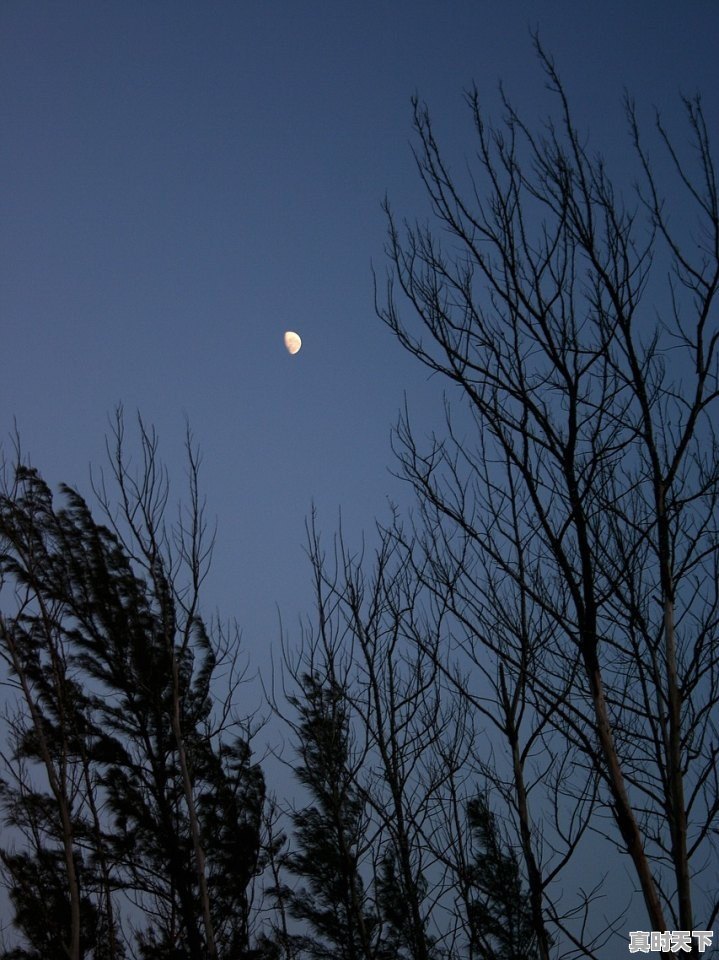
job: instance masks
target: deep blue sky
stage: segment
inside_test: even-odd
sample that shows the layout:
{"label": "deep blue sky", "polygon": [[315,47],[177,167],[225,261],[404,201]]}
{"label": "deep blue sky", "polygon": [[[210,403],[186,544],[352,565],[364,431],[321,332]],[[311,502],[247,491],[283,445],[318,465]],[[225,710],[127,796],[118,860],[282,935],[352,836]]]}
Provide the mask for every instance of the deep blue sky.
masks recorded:
{"label": "deep blue sky", "polygon": [[[0,434],[6,438],[16,417],[25,449],[52,485],[64,480],[87,492],[89,462],[101,463],[108,416],[119,401],[157,427],[176,494],[184,483],[183,424],[186,415],[204,454],[203,489],[219,526],[214,572],[208,586],[207,602],[239,620],[253,665],[261,667],[278,636],[277,607],[292,634],[299,616],[312,612],[310,571],[303,554],[305,518],[314,500],[323,530],[331,537],[341,507],[351,538],[387,513],[387,498],[406,502],[406,490],[390,474],[389,435],[405,390],[418,425],[438,423],[440,386],[407,356],[373,314],[371,263],[384,272],[382,196],[410,218],[426,212],[410,152],[410,96],[416,92],[429,103],[445,151],[459,170],[473,149],[471,122],[461,94],[475,81],[490,111],[496,111],[499,79],[530,119],[540,119],[550,107],[528,34],[536,26],[565,80],[581,127],[619,165],[628,152],[621,101],[624,88],[633,93],[646,117],[655,103],[675,122],[679,92],[703,91],[712,133],[719,129],[719,6],[714,0],[567,2],[453,2],[449,0],[248,0],[244,2],[3,0],[0,4]],[[305,344],[298,357],[287,356],[281,338],[287,328],[299,331]]]}

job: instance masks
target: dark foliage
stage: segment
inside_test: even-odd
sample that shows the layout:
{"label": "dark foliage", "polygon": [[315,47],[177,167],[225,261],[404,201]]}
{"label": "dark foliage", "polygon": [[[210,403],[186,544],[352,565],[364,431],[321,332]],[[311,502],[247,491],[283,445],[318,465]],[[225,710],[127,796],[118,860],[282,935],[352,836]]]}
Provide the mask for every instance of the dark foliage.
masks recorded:
{"label": "dark foliage", "polygon": [[[217,956],[239,959],[248,948],[248,887],[257,870],[264,781],[244,737],[226,738],[213,730],[211,684],[216,662],[214,646],[197,612],[184,612],[166,560],[156,551],[143,577],[116,534],[95,521],[81,496],[63,487],[64,507],[56,510],[49,490],[35,471],[19,468],[14,489],[0,500],[0,574],[8,601],[13,591],[16,610],[3,616],[0,646],[21,693],[22,713],[16,720],[14,761],[21,773],[4,784],[3,799],[8,820],[29,840],[33,855],[3,855],[18,927],[32,946],[53,941],[64,956],[123,956],[117,937],[109,949],[102,943],[103,931],[115,931],[119,892],[149,912],[152,923],[138,932],[137,947],[144,958],[209,956],[198,877],[205,879]],[[198,864],[198,846],[193,837],[191,816],[197,817],[203,863]]]}
{"label": "dark foliage", "polygon": [[308,932],[292,938],[293,949],[313,960],[360,960],[374,956],[377,933],[377,918],[372,914],[361,875],[362,852],[366,845],[364,804],[359,792],[351,760],[350,734],[345,691],[331,678],[324,680],[317,676],[303,675],[302,696],[289,698],[299,716],[297,728],[299,762],[295,769],[296,776],[308,792],[313,804],[293,813],[291,818],[294,829],[293,851],[285,855],[282,862],[285,869],[300,882],[297,888],[286,886],[280,891],[292,917],[301,922]]}

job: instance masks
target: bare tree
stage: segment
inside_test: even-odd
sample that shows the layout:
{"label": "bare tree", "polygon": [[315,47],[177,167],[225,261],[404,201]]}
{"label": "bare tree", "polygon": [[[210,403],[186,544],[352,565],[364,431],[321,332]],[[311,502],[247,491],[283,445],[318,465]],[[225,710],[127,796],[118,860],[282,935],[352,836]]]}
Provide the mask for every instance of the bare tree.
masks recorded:
{"label": "bare tree", "polygon": [[[292,732],[298,759],[290,763],[309,794],[310,803],[289,811],[295,830],[283,862],[290,879],[303,885],[295,892],[287,882],[275,886],[284,896],[291,914],[310,923],[315,939],[303,931],[292,939],[299,956],[348,956],[370,960],[407,957],[413,960],[434,956],[429,928],[432,892],[426,877],[429,852],[422,838],[421,823],[427,820],[431,787],[423,785],[420,771],[422,753],[431,751],[431,681],[402,662],[401,639],[393,629],[401,622],[388,606],[389,579],[380,573],[366,580],[361,560],[353,561],[338,538],[333,561],[325,557],[313,519],[309,532],[309,551],[315,583],[316,611],[295,654],[284,649],[284,695],[290,711],[272,695],[274,708]],[[424,658],[431,674],[437,673],[428,659]]]}
{"label": "bare tree", "polygon": [[[303,697],[290,694],[290,702],[303,705],[309,691],[313,697],[300,714],[305,721],[309,706],[324,705],[323,726],[341,714],[345,734],[339,740],[351,749],[341,773],[327,774],[329,799],[337,794],[364,818],[364,844],[355,839],[352,863],[360,878],[361,909],[353,908],[357,948],[364,960],[395,958],[526,960],[543,956],[531,909],[526,900],[525,877],[497,817],[489,810],[487,788],[503,797],[507,786],[486,776],[492,766],[482,759],[476,740],[479,731],[466,698],[457,696],[458,678],[441,665],[439,652],[446,638],[443,620],[424,608],[434,599],[407,558],[395,527],[393,538],[381,532],[379,549],[372,558],[350,552],[340,533],[329,556],[322,547],[314,519],[309,529],[309,553],[314,573],[317,610],[311,626],[304,632],[298,658],[285,657],[285,670]],[[301,857],[293,856],[290,866],[319,890],[316,870],[324,883],[341,887],[341,878],[326,864],[344,862],[333,839],[332,819],[325,799],[321,806],[326,824],[308,859],[305,842]],[[287,718],[296,734],[308,735],[306,726]],[[508,921],[507,935],[498,935],[500,917]],[[307,810],[301,808],[301,827],[307,822]],[[313,806],[311,822],[315,824],[320,813]],[[542,927],[547,947],[552,938]]]}
{"label": "bare tree", "polygon": [[[464,188],[452,174],[436,142],[427,108],[415,100],[416,159],[435,217],[448,241],[421,224],[399,226],[389,207],[388,253],[393,266],[378,313],[407,350],[459,390],[462,414],[448,412],[446,436],[424,447],[404,415],[397,434],[401,468],[418,493],[420,508],[414,535],[403,544],[424,587],[456,618],[455,649],[474,665],[495,661],[498,702],[513,698],[505,680],[510,677],[545,744],[564,742],[578,771],[563,784],[594,829],[618,843],[632,865],[652,930],[710,928],[717,915],[716,841],[719,668],[717,507],[719,455],[711,417],[718,395],[716,295],[719,282],[719,194],[700,100],[685,101],[693,158],[688,164],[660,121],[656,125],[691,229],[675,228],[631,102],[626,107],[641,182],[632,207],[623,201],[602,158],[588,151],[555,68],[537,40],[537,51],[559,115],[535,133],[504,96],[504,125],[488,126],[476,89],[467,96],[476,131],[476,166]],[[522,851],[529,881],[535,873],[525,831],[533,829],[521,813]],[[517,811],[524,809],[521,772],[515,762],[513,786]],[[543,885],[543,910],[559,920]],[[459,677],[452,664],[442,657],[445,675]]]}

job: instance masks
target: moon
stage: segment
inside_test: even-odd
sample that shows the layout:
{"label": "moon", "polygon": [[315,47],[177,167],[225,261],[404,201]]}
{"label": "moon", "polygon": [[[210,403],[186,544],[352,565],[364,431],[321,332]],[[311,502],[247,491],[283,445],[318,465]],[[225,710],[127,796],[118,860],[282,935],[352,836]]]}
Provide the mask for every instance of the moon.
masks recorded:
{"label": "moon", "polygon": [[302,342],[300,336],[296,333],[292,331],[287,331],[284,335],[284,343],[287,350],[291,355],[297,354],[301,348]]}

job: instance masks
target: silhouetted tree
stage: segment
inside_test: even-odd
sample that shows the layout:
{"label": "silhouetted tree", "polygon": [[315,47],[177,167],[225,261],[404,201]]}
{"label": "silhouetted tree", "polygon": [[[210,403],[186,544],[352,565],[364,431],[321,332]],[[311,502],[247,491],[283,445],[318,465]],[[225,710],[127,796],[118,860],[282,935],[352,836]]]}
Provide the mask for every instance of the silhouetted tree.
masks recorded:
{"label": "silhouetted tree", "polygon": [[289,913],[307,931],[294,936],[293,942],[299,954],[315,960],[371,960],[376,951],[378,921],[367,898],[361,868],[368,844],[368,819],[357,781],[358,768],[351,757],[351,740],[346,693],[331,671],[329,675],[305,674],[300,678],[301,693],[287,697],[297,716],[295,724],[298,760],[294,767],[295,775],[307,792],[311,804],[292,812],[292,849],[282,858],[282,864],[298,886],[287,886],[276,892],[284,897]]}
{"label": "silhouetted tree", "polygon": [[331,563],[324,555],[313,519],[309,532],[309,553],[313,568],[317,606],[317,627],[315,637],[305,638],[311,663],[319,655],[322,666],[344,657],[342,689],[351,708],[351,722],[363,747],[355,776],[374,836],[371,864],[376,909],[384,922],[381,939],[387,956],[425,960],[432,958],[434,937],[430,932],[432,899],[425,875],[437,867],[437,859],[425,838],[433,830],[433,812],[437,803],[437,774],[431,769],[448,719],[442,715],[441,697],[436,683],[438,674],[429,656],[408,647],[402,632],[403,611],[412,605],[414,584],[392,570],[393,550],[379,551],[371,573],[364,570],[361,558],[352,557],[339,535]]}
{"label": "silhouetted tree", "polygon": [[[649,160],[632,103],[626,106],[641,185],[631,207],[609,177],[607,163],[584,144],[553,63],[536,44],[560,116],[535,133],[505,97],[503,127],[489,127],[476,89],[467,96],[476,131],[476,165],[464,190],[440,151],[426,107],[415,100],[416,161],[441,233],[424,224],[400,226],[388,210],[391,275],[378,313],[406,349],[458,391],[468,416],[447,410],[447,435],[424,446],[404,415],[396,437],[400,463],[420,498],[411,531],[390,533],[445,623],[452,622],[445,651],[417,630],[414,641],[435,657],[446,683],[475,710],[484,699],[473,691],[472,671],[492,669],[495,694],[519,695],[519,715],[537,745],[576,757],[555,782],[551,817],[530,803],[515,762],[510,800],[522,840],[522,869],[534,908],[584,950],[558,910],[550,886],[586,825],[612,839],[631,865],[652,929],[711,927],[719,912],[716,871],[719,648],[717,641],[719,450],[712,418],[718,398],[719,191],[700,100],[684,101],[693,153],[689,163],[658,119],[656,124],[674,184],[663,192]],[[530,756],[519,741],[512,756]],[[545,842],[549,831],[564,850]]]}
{"label": "silhouetted tree", "polygon": [[[94,929],[115,930],[113,908],[120,891],[144,912],[147,923],[137,931],[136,947],[145,958],[243,958],[249,949],[249,886],[259,867],[259,839],[264,800],[264,779],[252,760],[245,727],[231,713],[238,680],[236,637],[219,630],[209,635],[199,610],[199,593],[209,557],[197,488],[197,458],[189,442],[191,507],[170,539],[163,522],[168,486],[156,458],[156,439],[140,425],[144,467],[141,477],[130,476],[123,451],[122,419],[118,415],[112,464],[119,491],[120,513],[113,510],[104,485],[100,487],[101,502],[114,530],[97,523],[80,495],[64,486],[61,509],[36,472],[18,465],[12,487],[0,497],[0,572],[6,601],[14,594],[15,611],[3,614],[0,647],[19,691],[25,718],[18,722],[15,754],[6,758],[12,774],[3,795],[10,820],[35,842],[31,854],[5,855],[19,924],[32,944],[42,933],[28,928],[33,895],[68,904],[66,956],[122,956],[93,940],[86,945],[84,917],[91,908],[104,919]],[[219,700],[211,685],[219,659],[230,663],[229,688]],[[65,867],[46,891],[40,887],[49,850]],[[32,785],[18,763],[41,761],[48,789]]]}
{"label": "silhouetted tree", "polygon": [[539,953],[536,935],[533,928],[531,907],[528,903],[516,853],[505,846],[499,824],[491,811],[486,796],[480,795],[468,803],[467,816],[473,844],[473,859],[470,865],[467,880],[469,899],[469,919],[471,930],[470,956],[479,960],[537,960]]}
{"label": "silhouetted tree", "polygon": [[58,583],[58,563],[45,536],[53,516],[49,492],[35,472],[19,467],[10,496],[0,496],[0,578],[6,597],[14,587],[14,610],[12,616],[0,615],[0,650],[19,695],[16,715],[7,715],[9,753],[6,758],[8,776],[2,782],[0,795],[8,823],[26,840],[25,851],[1,853],[18,922],[34,948],[51,943],[71,958],[85,956],[90,949],[109,957],[122,956],[113,913],[106,858],[92,855],[101,834],[90,758],[106,738],[97,725],[92,699],[77,681],[66,630],[66,610]]}
{"label": "silhouetted tree", "polygon": [[[370,566],[363,555],[354,556],[338,536],[333,556],[325,556],[313,523],[309,551],[315,573],[318,607],[315,632],[303,640],[305,662],[321,673],[327,661],[342,659],[342,688],[357,742],[363,744],[353,774],[369,818],[372,840],[367,873],[373,884],[368,891],[383,924],[377,957],[426,957],[451,960],[512,956],[549,957],[554,942],[547,925],[566,919],[549,912],[558,896],[544,894],[577,850],[593,806],[593,776],[583,778],[573,770],[574,753],[566,748],[562,756],[547,732],[546,718],[534,711],[523,671],[493,670],[490,660],[476,665],[474,675],[462,674],[444,660],[452,656],[462,623],[425,583],[430,570],[421,570],[398,521],[390,530],[379,529],[379,547]],[[560,807],[570,772],[574,783],[584,782],[586,793],[570,808],[568,828],[552,844],[555,857],[549,870],[542,858],[541,840],[529,814],[530,800],[540,782],[555,811]],[[528,619],[519,649],[526,665],[538,654]],[[502,825],[477,792],[477,781],[504,809]],[[575,947],[588,957],[607,934],[585,935]],[[530,895],[527,860],[538,876],[539,908]],[[502,750],[510,757],[509,766],[500,767],[495,755]],[[493,642],[501,644],[502,623],[498,613]],[[480,720],[493,724],[492,739],[483,732]],[[581,898],[571,907],[586,912],[587,903]],[[507,612],[515,630],[519,623]]]}

